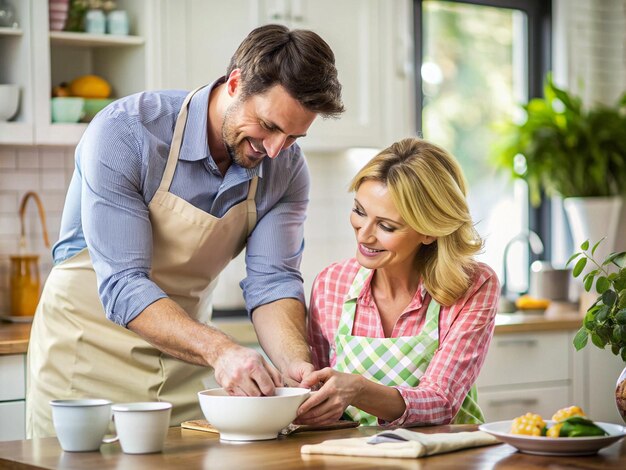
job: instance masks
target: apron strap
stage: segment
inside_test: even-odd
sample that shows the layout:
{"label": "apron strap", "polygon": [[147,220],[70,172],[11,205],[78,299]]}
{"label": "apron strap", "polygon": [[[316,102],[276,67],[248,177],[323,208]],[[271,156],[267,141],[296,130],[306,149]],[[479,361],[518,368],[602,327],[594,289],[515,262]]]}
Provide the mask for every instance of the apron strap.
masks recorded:
{"label": "apron strap", "polygon": [[247,235],[249,236],[253,230],[256,224],[257,218],[256,205],[255,198],[257,190],[258,184],[258,176],[254,176],[251,180],[247,197],[246,201],[247,201],[248,230]]}
{"label": "apron strap", "polygon": [[207,85],[203,85],[188,93],[183,103],[177,118],[168,156],[165,170],[158,189],[168,193],[172,182],[179,156],[179,152],[181,147],[185,128],[187,120],[188,106],[192,98],[198,91]]}

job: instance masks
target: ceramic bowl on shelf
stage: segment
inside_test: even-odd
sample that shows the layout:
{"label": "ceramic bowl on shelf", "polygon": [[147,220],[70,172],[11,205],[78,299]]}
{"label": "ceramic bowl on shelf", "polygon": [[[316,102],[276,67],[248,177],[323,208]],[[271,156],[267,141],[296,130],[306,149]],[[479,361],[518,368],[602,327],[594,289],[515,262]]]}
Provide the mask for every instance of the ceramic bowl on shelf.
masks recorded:
{"label": "ceramic bowl on shelf", "polygon": [[17,112],[19,103],[19,86],[14,84],[0,84],[0,121],[7,121],[14,117]]}
{"label": "ceramic bowl on shelf", "polygon": [[79,122],[84,113],[84,99],[79,97],[55,97],[51,99],[51,115],[53,123],[75,123]]}
{"label": "ceramic bowl on shelf", "polygon": [[253,397],[249,396],[230,396],[223,388],[209,389],[198,393],[199,401],[204,415],[208,422],[220,432],[220,438],[224,440],[241,441],[267,440],[277,438],[279,432],[296,418],[297,409],[309,396],[311,390],[302,388],[278,387],[274,396]]}
{"label": "ceramic bowl on shelf", "polygon": [[94,118],[96,114],[104,108],[115,100],[110,98],[102,99],[98,99],[90,98],[84,100],[84,109],[83,107],[84,114],[81,120],[83,122],[90,122]]}

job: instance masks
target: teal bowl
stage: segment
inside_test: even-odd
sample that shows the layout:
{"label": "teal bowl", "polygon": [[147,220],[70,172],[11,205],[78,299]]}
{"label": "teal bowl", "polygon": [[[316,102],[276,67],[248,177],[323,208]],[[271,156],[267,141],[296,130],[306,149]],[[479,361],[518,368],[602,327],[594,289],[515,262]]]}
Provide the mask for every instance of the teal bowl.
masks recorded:
{"label": "teal bowl", "polygon": [[115,100],[113,99],[84,99],[84,114],[82,118],[82,122],[90,122],[96,115],[100,111]]}
{"label": "teal bowl", "polygon": [[55,97],[51,99],[51,117],[53,123],[75,123],[79,122],[83,115],[84,99],[79,97]]}

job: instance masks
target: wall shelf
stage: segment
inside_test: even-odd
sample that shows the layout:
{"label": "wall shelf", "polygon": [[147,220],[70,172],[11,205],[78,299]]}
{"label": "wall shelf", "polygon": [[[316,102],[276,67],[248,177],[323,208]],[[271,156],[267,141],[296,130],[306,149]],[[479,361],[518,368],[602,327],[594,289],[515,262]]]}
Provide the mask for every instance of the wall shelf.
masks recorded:
{"label": "wall shelf", "polygon": [[145,44],[144,38],[139,36],[124,36],[101,34],[95,34],[72,32],[63,32],[55,31],[49,33],[50,39],[50,43],[54,45],[62,45],[90,47],[128,46],[137,46]]}
{"label": "wall shelf", "polygon": [[0,36],[22,36],[23,32],[21,28],[5,27],[0,27]]}

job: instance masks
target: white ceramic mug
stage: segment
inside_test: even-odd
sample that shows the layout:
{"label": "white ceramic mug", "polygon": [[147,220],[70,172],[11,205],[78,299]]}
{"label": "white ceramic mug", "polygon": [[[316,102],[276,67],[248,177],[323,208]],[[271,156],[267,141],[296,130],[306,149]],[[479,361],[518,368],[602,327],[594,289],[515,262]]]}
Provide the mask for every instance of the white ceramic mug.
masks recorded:
{"label": "white ceramic mug", "polygon": [[50,401],[54,427],[61,447],[64,451],[77,452],[97,451],[102,443],[112,442],[116,439],[104,439],[111,419],[111,401],[103,399],[87,399],[80,399],[54,400]]}
{"label": "white ceramic mug", "polygon": [[112,406],[113,416],[117,433],[123,452],[129,454],[139,454],[161,452],[169,426],[172,404],[167,402],[139,402],[135,403],[117,404]]}

